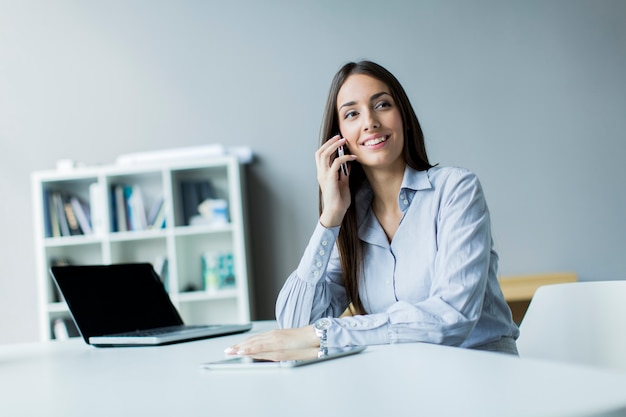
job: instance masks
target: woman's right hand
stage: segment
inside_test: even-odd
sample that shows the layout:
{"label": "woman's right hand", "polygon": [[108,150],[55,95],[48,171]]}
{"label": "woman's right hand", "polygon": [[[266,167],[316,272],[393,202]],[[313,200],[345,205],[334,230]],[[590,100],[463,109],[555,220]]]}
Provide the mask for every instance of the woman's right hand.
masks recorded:
{"label": "woman's right hand", "polygon": [[348,177],[340,172],[340,164],[355,160],[357,156],[351,155],[346,155],[335,158],[336,153],[338,148],[346,143],[338,134],[324,143],[315,153],[317,170],[317,176],[322,194],[323,209],[320,218],[320,222],[323,226],[328,228],[340,225],[343,218],[351,202]]}

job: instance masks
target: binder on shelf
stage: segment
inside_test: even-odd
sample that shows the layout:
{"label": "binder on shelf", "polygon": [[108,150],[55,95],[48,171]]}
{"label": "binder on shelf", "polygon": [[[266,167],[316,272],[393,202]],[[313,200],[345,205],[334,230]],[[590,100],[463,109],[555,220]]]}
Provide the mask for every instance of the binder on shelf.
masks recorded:
{"label": "binder on shelf", "polygon": [[215,194],[211,182],[207,180],[187,180],[181,182],[181,189],[184,220],[185,224],[187,225],[191,224],[192,217],[199,214],[198,208],[203,201],[215,198]]}

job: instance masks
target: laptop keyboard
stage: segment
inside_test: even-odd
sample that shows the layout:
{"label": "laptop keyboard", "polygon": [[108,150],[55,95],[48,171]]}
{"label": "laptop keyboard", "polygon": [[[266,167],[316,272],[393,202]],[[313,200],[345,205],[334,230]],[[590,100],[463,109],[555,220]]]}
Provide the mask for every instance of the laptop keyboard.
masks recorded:
{"label": "laptop keyboard", "polygon": [[127,337],[150,336],[158,336],[168,334],[175,332],[187,331],[188,330],[214,328],[219,326],[215,325],[187,325],[185,326],[172,326],[152,329],[131,331],[117,334],[110,336],[121,337]]}

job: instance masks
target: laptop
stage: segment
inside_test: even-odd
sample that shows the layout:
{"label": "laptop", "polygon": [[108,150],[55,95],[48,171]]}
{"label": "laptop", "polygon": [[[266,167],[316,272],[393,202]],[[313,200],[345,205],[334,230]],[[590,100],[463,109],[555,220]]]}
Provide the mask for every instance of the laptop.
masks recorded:
{"label": "laptop", "polygon": [[147,346],[168,344],[245,332],[251,329],[253,324],[185,325],[177,310],[171,301],[159,277],[150,263],[130,263],[126,264],[76,266],[51,266],[50,272],[67,304],[73,319],[81,335],[87,344],[102,347],[125,346]]}

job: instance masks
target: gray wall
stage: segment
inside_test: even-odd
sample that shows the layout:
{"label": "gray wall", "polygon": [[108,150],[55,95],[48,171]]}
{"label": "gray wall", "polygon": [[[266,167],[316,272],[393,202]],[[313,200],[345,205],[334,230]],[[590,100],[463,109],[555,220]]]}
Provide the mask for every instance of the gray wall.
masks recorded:
{"label": "gray wall", "polygon": [[431,160],[442,165],[463,165],[480,174],[491,209],[496,243],[501,256],[502,275],[569,270],[577,272],[583,280],[625,279],[626,215],[625,187],[626,121],[626,1],[338,1],[158,1],[0,0],[0,231],[0,343],[28,341],[37,339],[36,298],[30,172],[54,168],[57,160],[69,158],[89,164],[112,163],[118,154],[209,143],[250,146],[258,156],[249,173],[257,318],[272,318],[275,297],[285,277],[294,269],[317,219],[317,190],[313,158],[317,143],[321,114],[332,75],[345,61],[366,58],[377,61],[395,73],[409,93],[424,128]]}

